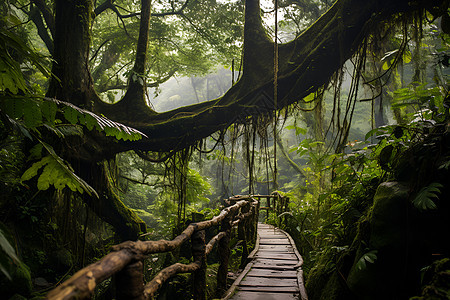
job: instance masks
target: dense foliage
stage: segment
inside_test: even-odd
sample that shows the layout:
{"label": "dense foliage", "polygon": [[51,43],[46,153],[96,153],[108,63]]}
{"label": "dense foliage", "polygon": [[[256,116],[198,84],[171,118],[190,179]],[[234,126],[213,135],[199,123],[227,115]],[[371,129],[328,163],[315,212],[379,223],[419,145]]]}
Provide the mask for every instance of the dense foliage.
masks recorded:
{"label": "dense foliage", "polygon": [[[289,211],[282,214],[269,213],[259,218],[289,231],[305,259],[305,271],[310,299],[348,299],[380,296],[371,280],[381,272],[408,275],[386,286],[402,298],[422,294],[426,296],[443,297],[449,288],[441,282],[447,272],[450,247],[444,238],[449,210],[448,197],[450,97],[448,83],[450,50],[448,1],[433,1],[411,9],[391,3],[380,14],[354,11],[339,21],[352,1],[338,1],[319,21],[315,20],[332,6],[328,1],[279,1],[277,11],[271,3],[264,3],[261,12],[252,1],[156,1],[150,6],[149,1],[67,1],[42,1],[10,0],[0,4],[0,250],[0,295],[39,297],[79,269],[103,256],[111,245],[125,239],[173,239],[191,220],[216,216],[224,198],[234,194],[266,194],[276,190],[290,197]],[[165,255],[154,255],[145,262],[146,280],[174,261],[191,262],[190,251],[181,250]],[[189,276],[179,276],[165,287],[167,297],[189,297]],[[395,238],[379,235],[380,230],[398,232],[412,236],[405,249],[395,244]],[[112,298],[111,279],[98,286],[96,297]],[[217,258],[213,254],[208,271],[212,297]],[[231,242],[232,256],[238,258],[244,247],[237,239]],[[274,74],[279,66],[279,99],[273,95]],[[330,28],[329,37],[319,37],[336,21],[340,28]],[[229,269],[236,273],[241,263],[235,259]],[[273,30],[274,13],[279,17],[279,30]],[[274,67],[272,57],[279,49],[281,57]],[[270,38],[287,43],[274,48]],[[365,24],[359,35],[352,24]],[[405,206],[396,207],[396,198],[406,200]],[[398,197],[384,202],[390,192]],[[368,12],[376,1],[367,1]],[[312,42],[300,49],[301,41]],[[404,261],[397,257],[407,251]],[[341,46],[331,48],[337,40]],[[407,220],[399,211],[408,213]]]}

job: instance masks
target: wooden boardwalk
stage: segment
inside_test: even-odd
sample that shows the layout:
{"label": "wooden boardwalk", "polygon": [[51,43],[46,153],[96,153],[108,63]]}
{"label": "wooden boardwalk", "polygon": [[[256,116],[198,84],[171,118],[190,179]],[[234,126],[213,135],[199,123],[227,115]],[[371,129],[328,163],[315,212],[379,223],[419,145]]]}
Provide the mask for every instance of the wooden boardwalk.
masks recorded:
{"label": "wooden boardwalk", "polygon": [[301,267],[303,262],[302,258],[298,252],[292,239],[287,233],[270,225],[258,223],[258,239],[254,250],[249,256],[252,260],[236,280],[223,299],[240,300],[253,300],[257,299],[262,300],[287,300],[296,299],[307,300],[307,296],[303,281],[303,274]]}

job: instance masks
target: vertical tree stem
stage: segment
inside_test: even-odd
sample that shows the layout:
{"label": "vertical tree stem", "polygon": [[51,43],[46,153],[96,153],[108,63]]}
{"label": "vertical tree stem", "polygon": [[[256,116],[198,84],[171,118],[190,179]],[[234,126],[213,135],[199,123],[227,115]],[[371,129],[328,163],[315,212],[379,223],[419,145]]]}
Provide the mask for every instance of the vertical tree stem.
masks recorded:
{"label": "vertical tree stem", "polygon": [[205,229],[200,231],[196,231],[193,235],[191,239],[192,245],[192,252],[194,261],[198,261],[201,262],[201,267],[193,273],[193,295],[195,300],[205,300],[206,298],[206,255],[205,251],[206,247],[205,242]]}

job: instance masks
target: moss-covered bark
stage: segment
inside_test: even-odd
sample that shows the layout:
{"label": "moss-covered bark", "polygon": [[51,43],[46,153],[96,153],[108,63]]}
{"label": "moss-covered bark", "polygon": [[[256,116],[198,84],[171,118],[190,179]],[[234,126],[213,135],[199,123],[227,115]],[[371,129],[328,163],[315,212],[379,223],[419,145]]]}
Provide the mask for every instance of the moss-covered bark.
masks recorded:
{"label": "moss-covered bark", "polygon": [[92,79],[88,66],[89,53],[91,42],[91,31],[93,8],[93,3],[89,0],[57,0],[55,6],[55,24],[54,51],[53,58],[55,62],[52,68],[52,72],[55,76],[51,80],[47,95],[62,100],[70,102],[80,107],[89,108],[95,94],[91,87],[93,86]]}
{"label": "moss-covered bark", "polygon": [[120,240],[137,240],[139,234],[146,231],[146,223],[140,219],[137,214],[126,206],[120,199],[117,188],[114,183],[114,175],[110,173],[110,169],[107,162],[82,166],[85,177],[90,179],[90,182],[93,182],[93,187],[100,192],[99,198],[90,197],[86,196],[85,201],[89,206],[100,218],[114,227],[114,229]]}

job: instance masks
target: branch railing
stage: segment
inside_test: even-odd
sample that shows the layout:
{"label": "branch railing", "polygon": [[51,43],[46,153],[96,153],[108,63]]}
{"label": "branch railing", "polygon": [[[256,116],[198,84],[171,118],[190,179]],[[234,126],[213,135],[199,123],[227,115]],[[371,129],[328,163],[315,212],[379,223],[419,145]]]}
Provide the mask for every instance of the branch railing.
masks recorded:
{"label": "branch railing", "polygon": [[[78,271],[69,279],[48,293],[46,299],[87,299],[92,296],[97,285],[114,275],[116,288],[116,299],[153,299],[164,283],[173,276],[180,273],[193,273],[193,293],[194,299],[203,300],[206,294],[206,257],[212,250],[215,244],[218,244],[219,267],[217,274],[217,285],[216,296],[220,297],[227,289],[227,278],[230,253],[230,243],[232,228],[238,225],[238,238],[243,241],[243,250],[241,260],[241,266],[245,265],[248,257],[248,242],[256,240],[258,216],[260,202],[256,199],[282,199],[281,195],[277,194],[267,195],[234,196],[225,200],[226,206],[219,215],[209,220],[189,224],[183,232],[172,240],[144,241],[129,241],[113,246],[111,252],[98,261]],[[169,252],[180,247],[191,238],[193,262],[189,264],[176,263],[162,270],[148,283],[144,283],[143,261],[151,254]],[[220,225],[220,232],[206,244],[205,235],[205,229]],[[270,210],[270,200],[268,200],[268,206]],[[273,204],[271,210],[277,206]]]}
{"label": "branch railing", "polygon": [[277,226],[281,228],[282,226],[287,224],[286,217],[286,213],[289,212],[289,197],[281,195],[279,192],[274,192],[270,195],[255,195],[252,197],[259,199],[266,198],[266,206],[261,206],[258,210],[266,210],[265,221],[268,221],[270,217],[269,218],[271,211],[276,216],[273,220],[276,224],[271,224]]}

